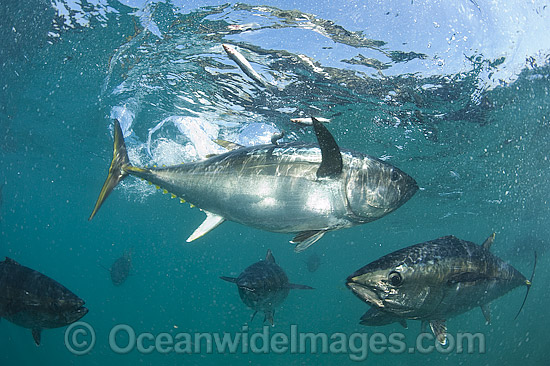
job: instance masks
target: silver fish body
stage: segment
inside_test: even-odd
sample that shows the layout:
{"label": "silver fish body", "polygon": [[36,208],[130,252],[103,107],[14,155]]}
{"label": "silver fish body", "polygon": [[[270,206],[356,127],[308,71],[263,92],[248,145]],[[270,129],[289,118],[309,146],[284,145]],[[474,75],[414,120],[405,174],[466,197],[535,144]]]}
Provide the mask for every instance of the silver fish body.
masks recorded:
{"label": "silver fish body", "polygon": [[327,231],[350,227],[375,220],[395,210],[408,200],[419,189],[414,179],[397,168],[385,162],[367,155],[347,150],[340,150],[330,133],[319,121],[314,124],[319,144],[292,143],[272,144],[248,147],[231,146],[234,150],[201,161],[168,167],[150,168],[133,167],[128,160],[119,124],[115,121],[115,152],[110,172],[90,219],[94,216],[104,200],[120,180],[130,174],[141,178],[205,211],[208,217],[187,241],[192,241],[210,231],[225,220],[229,220],[271,232],[298,233],[293,242],[298,243],[297,251],[303,250],[320,238]]}
{"label": "silver fish body", "polygon": [[[134,175],[151,182],[202,209],[230,220],[267,231],[289,233],[311,230],[332,230],[349,227],[375,220],[394,210],[407,200],[411,191],[415,191],[414,183],[400,171],[390,165],[368,156],[350,152],[343,152],[344,168],[340,179],[318,179],[316,173],[321,162],[321,152],[317,146],[301,144],[285,144],[280,146],[266,145],[235,150],[204,161],[171,167],[129,171]],[[389,177],[394,171],[401,181],[394,185]]]}
{"label": "silver fish body", "polygon": [[444,334],[437,334],[437,326],[432,324],[438,323],[445,328],[444,321],[449,318],[468,311],[480,305],[489,322],[488,303],[502,296],[518,286],[525,285],[530,286],[531,282],[517,270],[488,250],[494,238],[493,234],[482,246],[451,236],[444,237],[407,247],[389,254],[361,268],[347,278],[347,286],[360,298],[372,306],[370,313],[363,315],[362,323],[366,325],[385,324],[406,319],[415,319],[429,322],[441,343],[444,343]]}

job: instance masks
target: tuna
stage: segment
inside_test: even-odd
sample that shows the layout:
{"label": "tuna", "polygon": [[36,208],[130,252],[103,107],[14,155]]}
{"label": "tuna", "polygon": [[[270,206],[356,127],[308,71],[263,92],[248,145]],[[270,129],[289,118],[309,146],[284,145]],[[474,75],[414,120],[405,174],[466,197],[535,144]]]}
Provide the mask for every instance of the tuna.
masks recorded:
{"label": "tuna", "polygon": [[376,158],[348,150],[341,150],[331,134],[323,124],[312,118],[318,144],[296,143],[281,143],[275,138],[272,144],[244,147],[229,143],[223,144],[231,151],[195,162],[165,167],[139,168],[130,164],[120,125],[115,119],[114,128],[114,155],[108,175],[89,220],[93,218],[107,197],[121,180],[130,175],[146,180],[164,191],[203,210],[206,214],[206,219],[187,240],[189,242],[201,237],[225,221],[229,220],[263,230],[282,233],[297,233],[291,242],[296,244],[295,251],[302,251],[317,241],[328,231],[351,227],[373,221],[391,213],[411,198],[418,189],[415,180],[399,169]]}
{"label": "tuna", "polygon": [[371,309],[361,318],[361,324],[372,326],[382,325],[398,322],[406,326],[406,319],[422,320],[423,324],[428,323],[440,344],[446,344],[446,319],[463,313],[480,306],[486,319],[490,323],[489,303],[519,286],[527,285],[528,293],[533,277],[529,280],[513,267],[494,255],[489,250],[494,240],[494,233],[481,246],[452,236],[448,236],[407,247],[389,254],[361,268],[347,278],[347,286],[361,299],[371,305]]}
{"label": "tuna", "polygon": [[85,302],[72,292],[58,282],[39,272],[19,264],[12,259],[6,257],[4,261],[0,263],[0,318],[4,318],[13,323],[32,330],[32,335],[36,344],[40,345],[42,329],[63,327],[77,321],[87,314],[88,309],[83,306]]}
{"label": "tuna", "polygon": [[131,261],[132,261],[131,257],[132,251],[127,249],[124,254],[115,261],[109,269],[110,275],[112,281],[115,286],[119,286],[125,282],[130,273],[131,267]]}
{"label": "tuna", "polygon": [[317,253],[313,253],[308,256],[307,260],[304,261],[309,272],[315,272],[319,268],[322,263],[321,258]]}
{"label": "tuna", "polygon": [[277,265],[270,249],[268,251],[265,260],[260,261],[253,264],[248,267],[236,278],[222,276],[221,279],[233,283],[237,285],[240,297],[245,305],[254,310],[251,321],[259,310],[265,313],[264,321],[268,321],[273,325],[275,324],[273,319],[275,308],[282,304],[288,295],[291,289],[313,289],[312,287],[290,283],[287,276],[281,267]]}

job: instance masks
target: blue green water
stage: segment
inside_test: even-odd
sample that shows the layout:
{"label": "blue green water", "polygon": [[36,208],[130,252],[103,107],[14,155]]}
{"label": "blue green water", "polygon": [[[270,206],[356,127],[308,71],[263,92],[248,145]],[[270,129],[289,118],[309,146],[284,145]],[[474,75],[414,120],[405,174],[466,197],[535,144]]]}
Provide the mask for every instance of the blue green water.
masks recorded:
{"label": "blue green water", "polygon": [[[3,1],[0,25],[0,86],[0,182],[3,186],[0,210],[0,256],[8,256],[59,281],[85,300],[90,312],[82,319],[95,329],[97,343],[87,355],[75,356],[64,343],[65,328],[43,331],[41,347],[35,347],[29,330],[2,320],[0,324],[0,360],[3,365],[30,364],[243,364],[356,364],[347,353],[225,353],[164,354],[160,352],[117,354],[109,345],[109,333],[118,324],[128,324],[138,333],[237,333],[248,323],[250,334],[262,331],[262,315],[249,322],[252,311],[242,303],[235,288],[217,277],[235,276],[270,250],[293,282],[315,287],[315,291],[293,291],[275,314],[275,327],[269,331],[290,334],[291,325],[297,325],[300,332],[405,334],[409,346],[420,332],[420,322],[410,322],[407,330],[396,324],[375,328],[359,326],[359,318],[368,308],[345,287],[344,278],[360,267],[398,248],[450,234],[479,243],[494,231],[497,235],[493,250],[528,277],[532,270],[534,249],[540,254],[535,279],[523,312],[514,320],[526,289],[517,289],[492,303],[492,323],[487,326],[479,308],[448,320],[449,334],[482,332],[486,339],[486,353],[371,353],[363,363],[387,365],[436,363],[493,365],[546,364],[549,293],[548,244],[550,213],[548,198],[550,119],[549,10],[542,1],[526,5],[513,1],[503,5],[464,1],[449,5],[428,2],[288,1],[241,3],[203,2],[59,1]],[[93,221],[87,222],[112,158],[112,118],[119,118],[125,126],[130,157],[136,165],[177,163],[198,159],[211,149],[210,138],[259,140],[249,129],[259,123],[286,132],[286,140],[315,140],[309,130],[290,123],[291,118],[313,115],[332,119],[327,126],[341,146],[384,158],[415,178],[421,189],[407,204],[385,218],[351,229],[331,232],[304,253],[295,254],[288,235],[263,232],[228,221],[193,244],[184,241],[204,219],[204,213],[169,198],[144,183],[130,177],[113,192]],[[273,88],[257,87],[223,51],[222,42],[236,46]],[[105,269],[128,248],[133,248],[133,273],[121,287],[114,287]],[[303,262],[313,250],[323,258],[320,268],[311,274]]]}

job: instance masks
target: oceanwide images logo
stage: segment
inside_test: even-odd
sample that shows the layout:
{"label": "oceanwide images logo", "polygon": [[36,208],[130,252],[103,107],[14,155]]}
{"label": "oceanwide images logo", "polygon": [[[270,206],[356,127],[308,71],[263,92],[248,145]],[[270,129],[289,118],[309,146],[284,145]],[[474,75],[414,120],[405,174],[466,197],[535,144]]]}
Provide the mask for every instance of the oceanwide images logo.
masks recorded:
{"label": "oceanwide images logo", "polygon": [[[209,333],[163,332],[155,334],[148,332],[137,332],[128,324],[118,324],[111,328],[108,339],[105,339],[112,351],[119,354],[125,354],[135,351],[144,354],[154,353],[199,354],[225,353],[234,354],[286,354],[347,354],[352,361],[364,361],[370,353],[379,354],[388,352],[393,354],[412,353],[420,353],[425,354],[435,352],[446,354],[451,353],[485,353],[485,336],[481,333],[469,333],[447,334],[447,342],[445,346],[440,345],[431,333],[420,333],[413,342],[408,342],[405,334],[397,332],[387,335],[383,333],[327,333],[299,332],[297,325],[291,325],[288,332],[273,332],[273,328],[266,325],[258,332],[252,332],[245,324],[238,333]],[[96,345],[96,336],[94,328],[86,322],[76,322],[67,328],[65,335],[65,345],[70,352],[76,355],[87,355]]]}

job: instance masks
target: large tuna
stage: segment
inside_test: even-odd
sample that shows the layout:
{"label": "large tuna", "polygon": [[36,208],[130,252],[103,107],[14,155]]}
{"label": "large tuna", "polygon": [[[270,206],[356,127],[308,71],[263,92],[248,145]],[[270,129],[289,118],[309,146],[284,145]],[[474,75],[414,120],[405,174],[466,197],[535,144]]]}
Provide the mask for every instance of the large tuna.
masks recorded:
{"label": "large tuna", "polygon": [[84,301],[58,282],[39,272],[19,264],[10,258],[6,258],[0,265],[0,318],[4,318],[15,324],[32,330],[32,335],[36,344],[40,345],[41,333],[42,329],[62,327],[70,324],[78,320],[88,313],[88,309],[84,307]]}
{"label": "large tuna", "polygon": [[295,251],[302,251],[319,239],[328,231],[351,227],[378,219],[398,208],[418,190],[415,180],[392,165],[370,156],[347,150],[341,151],[330,132],[313,117],[313,124],[318,144],[286,143],[245,147],[225,144],[234,150],[204,160],[186,164],[155,168],[138,168],[130,164],[119,122],[114,123],[114,155],[108,175],[90,218],[92,219],[104,201],[119,181],[130,175],[141,178],[205,211],[207,216],[205,221],[186,241],[192,241],[202,236],[226,220],[273,232],[297,233],[292,242],[297,244]]}
{"label": "large tuna", "polygon": [[371,309],[361,317],[361,324],[372,326],[382,325],[398,322],[406,326],[406,319],[417,319],[429,324],[438,341],[442,344],[446,344],[446,325],[445,321],[449,318],[468,311],[476,307],[481,307],[486,320],[490,321],[489,302],[524,284],[530,289],[532,277],[530,281],[513,267],[494,255],[489,250],[494,238],[494,233],[481,246],[452,236],[448,236],[407,247],[389,254],[361,268],[347,278],[347,286],[361,299],[371,305]]}

